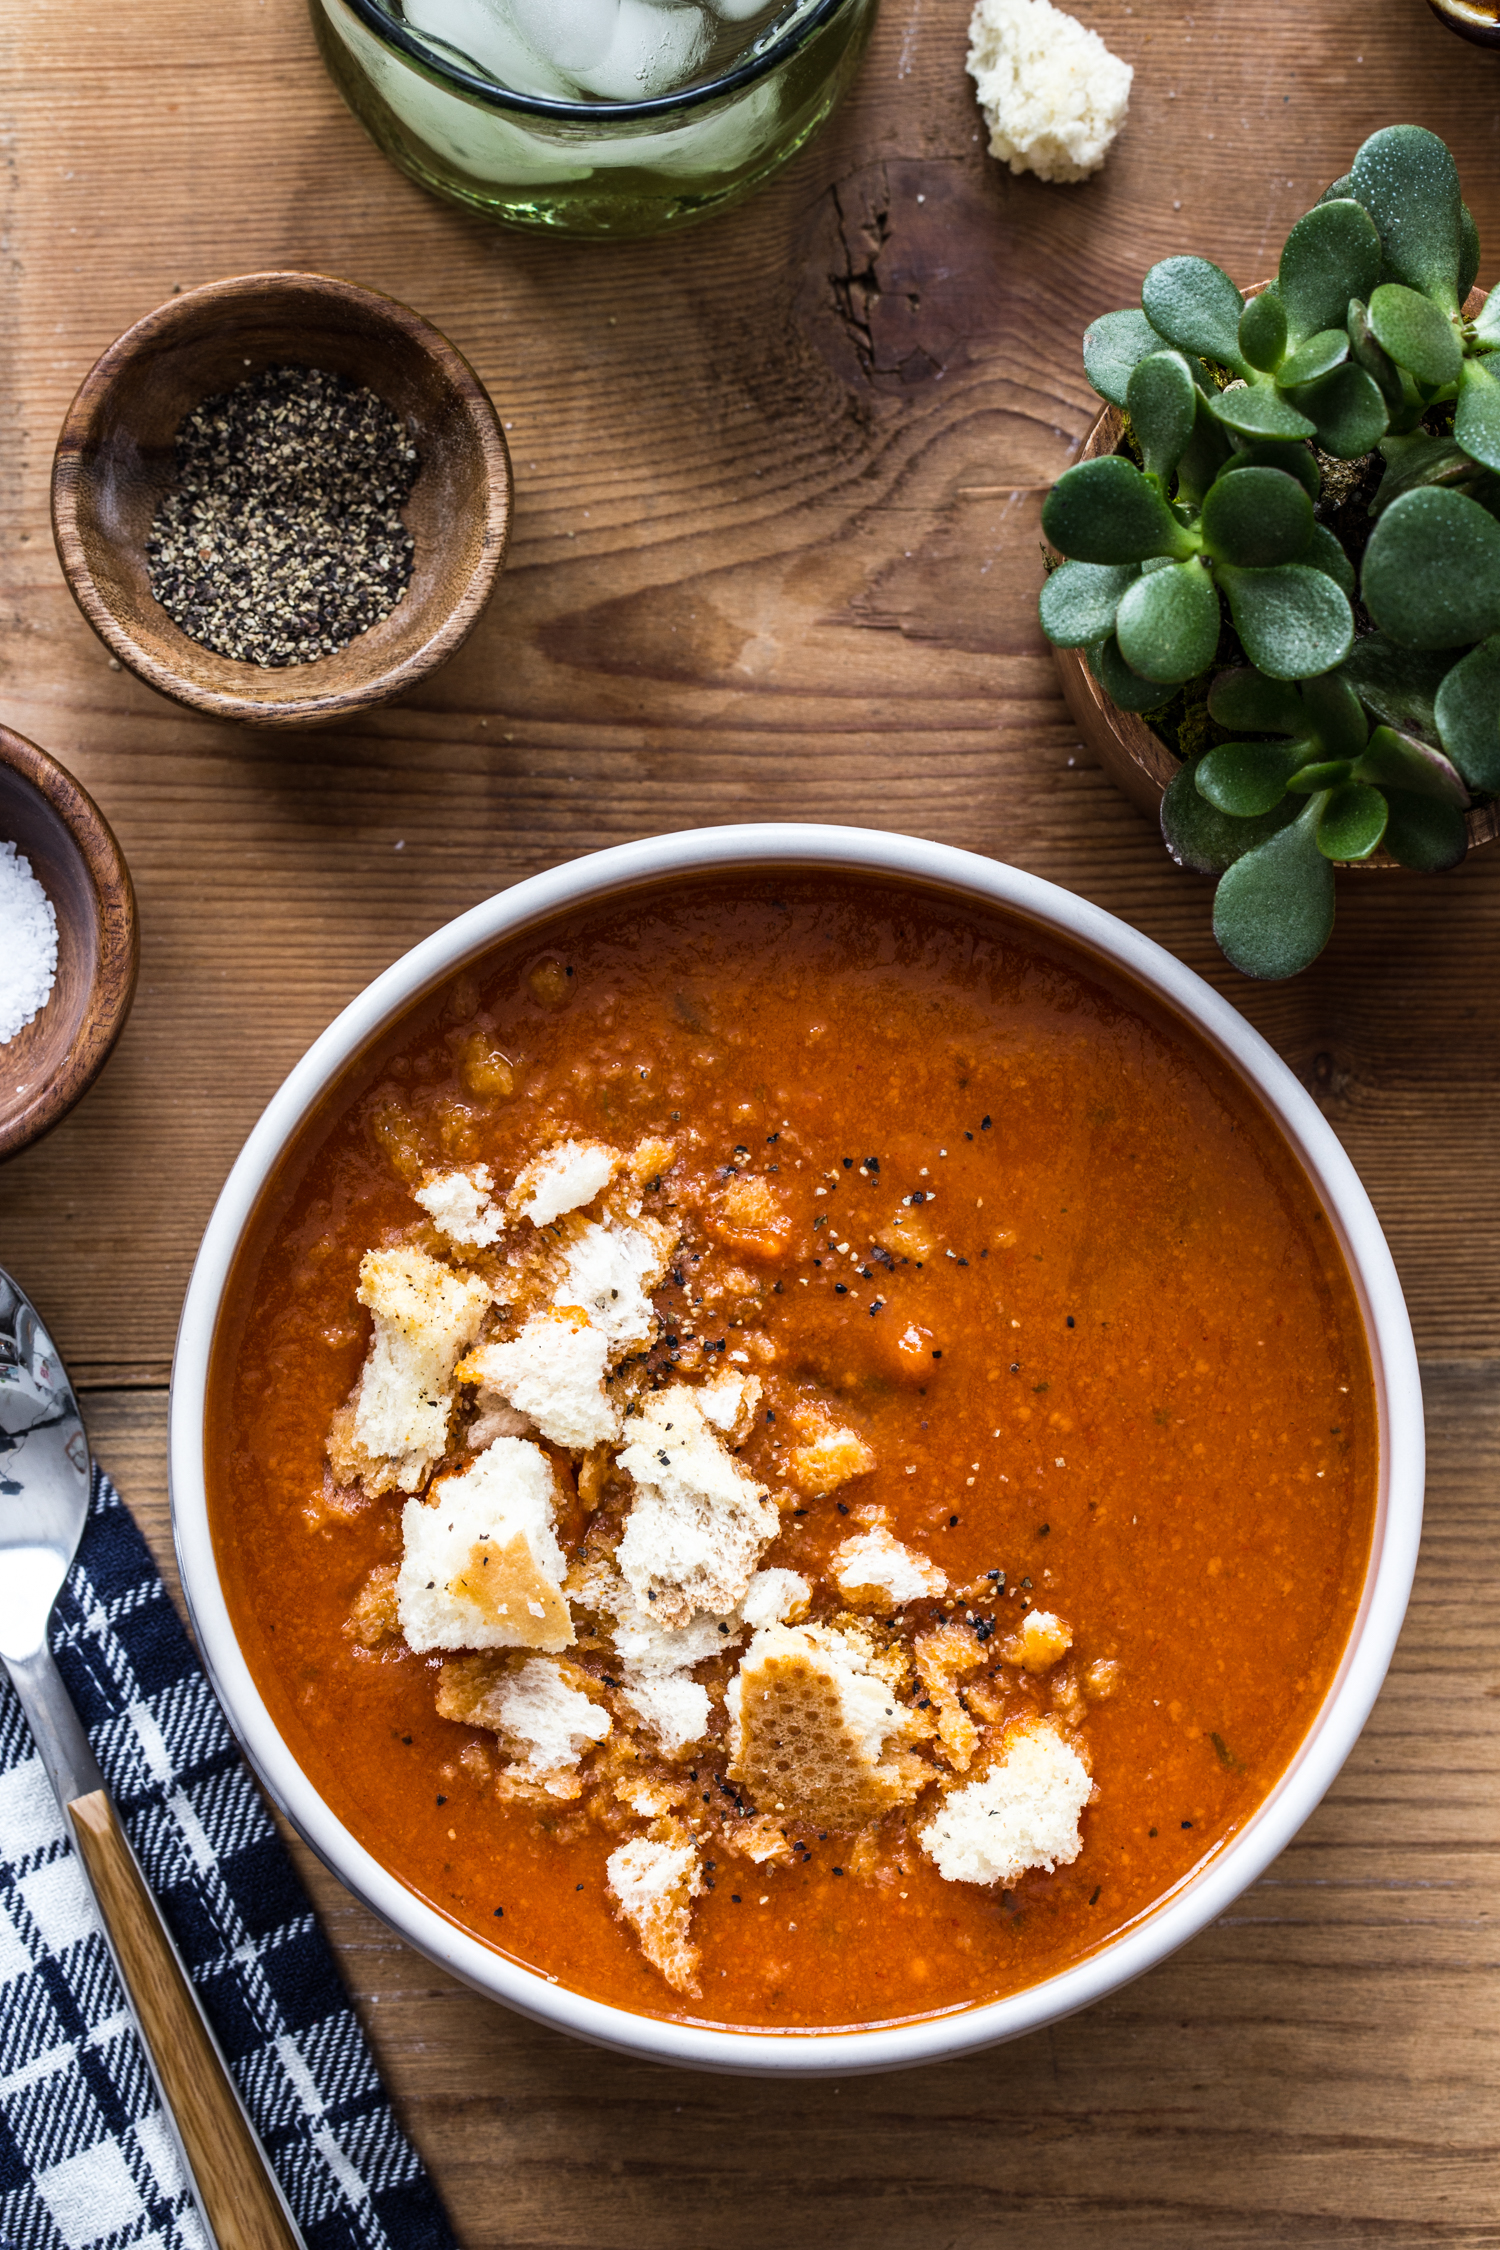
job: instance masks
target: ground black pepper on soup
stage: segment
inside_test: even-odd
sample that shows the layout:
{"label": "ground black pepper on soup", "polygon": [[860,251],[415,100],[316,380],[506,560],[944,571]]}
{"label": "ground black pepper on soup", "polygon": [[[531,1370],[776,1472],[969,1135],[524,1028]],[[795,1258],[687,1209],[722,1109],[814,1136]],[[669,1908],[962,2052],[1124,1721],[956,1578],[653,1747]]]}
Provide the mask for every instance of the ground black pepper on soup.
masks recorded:
{"label": "ground black pepper on soup", "polygon": [[1349,1276],[1308,1180],[1256,1098],[1195,1034],[1124,978],[1007,914],[874,882],[777,874],[659,888],[584,912],[490,953],[413,1012],[304,1133],[238,1266],[215,1351],[209,1421],[213,1537],[238,1635],[277,1725],[331,1808],[386,1867],[460,1927],[575,1990],[640,2013],[775,2030],[886,2023],[1010,1994],[1095,1951],[1224,1845],[1276,1783],[1317,1710],[1346,1644],[1370,1548],[1378,1462],[1371,1372]]}

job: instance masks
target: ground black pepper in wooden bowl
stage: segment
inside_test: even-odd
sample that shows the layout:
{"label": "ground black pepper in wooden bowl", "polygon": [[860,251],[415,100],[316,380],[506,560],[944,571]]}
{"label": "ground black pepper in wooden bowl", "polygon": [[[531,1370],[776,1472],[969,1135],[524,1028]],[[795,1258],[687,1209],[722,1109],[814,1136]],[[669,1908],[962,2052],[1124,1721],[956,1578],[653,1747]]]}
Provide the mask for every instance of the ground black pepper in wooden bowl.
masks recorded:
{"label": "ground black pepper in wooden bowl", "polygon": [[198,405],[181,423],[176,439],[176,488],[160,503],[146,545],[151,592],[185,635],[219,655],[271,669],[305,663],[341,650],[400,603],[412,578],[413,540],[400,515],[421,463],[399,416],[371,391],[323,369],[277,364]]}

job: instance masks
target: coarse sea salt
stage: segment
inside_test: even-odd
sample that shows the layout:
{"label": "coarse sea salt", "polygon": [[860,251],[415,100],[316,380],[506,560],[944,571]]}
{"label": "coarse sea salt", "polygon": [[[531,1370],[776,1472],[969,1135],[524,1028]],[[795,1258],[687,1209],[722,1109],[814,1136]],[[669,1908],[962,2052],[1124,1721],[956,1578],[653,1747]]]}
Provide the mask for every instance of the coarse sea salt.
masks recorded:
{"label": "coarse sea salt", "polygon": [[57,928],[54,907],[28,861],[13,842],[0,842],[0,1046],[7,1045],[43,1009],[54,987],[57,962]]}

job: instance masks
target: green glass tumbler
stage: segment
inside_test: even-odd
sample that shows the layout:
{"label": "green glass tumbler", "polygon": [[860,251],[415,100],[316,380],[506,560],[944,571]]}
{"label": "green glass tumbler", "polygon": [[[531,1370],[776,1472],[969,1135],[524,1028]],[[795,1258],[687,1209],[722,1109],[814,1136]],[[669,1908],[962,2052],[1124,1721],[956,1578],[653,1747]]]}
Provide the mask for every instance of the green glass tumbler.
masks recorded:
{"label": "green glass tumbler", "polygon": [[574,236],[636,238],[691,224],[744,198],[794,155],[825,121],[854,74],[868,40],[878,0],[813,0],[738,62],[702,84],[640,101],[567,101],[512,90],[481,75],[469,60],[416,33],[384,0],[308,0],[321,53],[349,107],[385,154],[425,187],[504,224]]}

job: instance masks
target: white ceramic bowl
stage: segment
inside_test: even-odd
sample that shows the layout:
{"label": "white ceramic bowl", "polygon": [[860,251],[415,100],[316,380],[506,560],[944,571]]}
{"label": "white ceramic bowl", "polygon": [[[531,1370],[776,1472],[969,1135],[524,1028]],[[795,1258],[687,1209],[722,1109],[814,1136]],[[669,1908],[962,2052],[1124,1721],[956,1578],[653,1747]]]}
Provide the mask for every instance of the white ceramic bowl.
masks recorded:
{"label": "white ceramic bowl", "polygon": [[[1033,2031],[1097,2000],[1162,1960],[1224,1911],[1286,1845],[1326,1792],[1358,1736],[1383,1681],[1408,1601],[1419,1541],[1424,1471],[1423,1418],[1414,1347],[1399,1282],[1376,1217],[1348,1158],[1313,1103],[1265,1041],[1197,976],[1122,922],[1044,881],[950,847],[851,827],[763,825],[690,831],[611,849],[525,881],[454,920],[394,964],[335,1019],[276,1094],[239,1155],[207,1227],[183,1309],[172,1382],[170,1448],[173,1521],[184,1586],[208,1670],[234,1730],[270,1795],[334,1874],[425,1955],[476,1989],[535,2019],[607,2047],[664,2063],[730,2072],[842,2076],[949,2058]],[[1259,1094],[1309,1173],[1345,1253],[1367,1329],[1379,1418],[1380,1484],[1372,1553],[1349,1646],[1317,1718],[1279,1783],[1236,1837],[1142,1921],[1078,1965],[1008,1998],[931,2019],[857,2032],[757,2034],[676,2024],[634,2015],[575,1993],[502,1957],[454,1926],[381,1866],[324,1803],[283,1742],[240,1651],[219,1581],[208,1523],[203,1439],[210,1346],[234,1256],[261,1189],[305,1117],[353,1057],[418,997],[485,948],[555,914],[664,877],[759,867],[822,868],[906,879],[1014,912],[1091,950],[1176,1009]]]}

